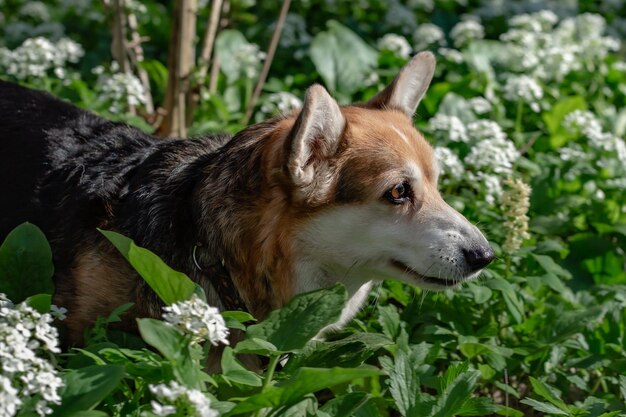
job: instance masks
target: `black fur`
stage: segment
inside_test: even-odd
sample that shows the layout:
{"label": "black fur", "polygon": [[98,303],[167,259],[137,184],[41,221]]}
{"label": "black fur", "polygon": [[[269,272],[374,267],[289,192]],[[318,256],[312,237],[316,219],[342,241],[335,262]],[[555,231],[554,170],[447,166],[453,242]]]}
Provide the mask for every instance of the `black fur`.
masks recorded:
{"label": "black fur", "polygon": [[[224,178],[253,198],[258,182],[253,178],[242,180],[237,178],[236,171],[242,167],[235,162],[225,168],[223,161],[242,158],[253,164],[259,164],[248,154],[256,152],[246,144],[257,140],[243,140],[235,145],[224,135],[192,140],[159,139],[124,124],[109,121],[41,92],[0,81],[0,191],[3,195],[0,210],[0,241],[17,225],[26,221],[36,224],[44,231],[52,247],[58,291],[65,291],[64,300],[71,302],[71,285],[68,281],[76,254],[86,246],[102,245],[103,237],[97,232],[96,227],[118,231],[134,239],[136,243],[155,252],[174,268],[185,272],[198,281],[204,280],[193,270],[192,251],[197,242],[210,243],[197,257],[205,266],[224,258],[219,242],[226,238],[216,235],[211,223],[219,219],[206,218],[211,211],[225,208],[207,206],[230,203],[234,212],[239,203],[231,198],[227,201],[200,201],[207,196],[212,199],[210,192],[199,192],[198,187],[211,187],[212,180],[224,182]],[[159,309],[153,306],[140,313],[156,315]],[[146,286],[138,279],[135,285]],[[216,172],[215,166],[221,166],[221,172]],[[199,282],[206,288],[209,282]]]}

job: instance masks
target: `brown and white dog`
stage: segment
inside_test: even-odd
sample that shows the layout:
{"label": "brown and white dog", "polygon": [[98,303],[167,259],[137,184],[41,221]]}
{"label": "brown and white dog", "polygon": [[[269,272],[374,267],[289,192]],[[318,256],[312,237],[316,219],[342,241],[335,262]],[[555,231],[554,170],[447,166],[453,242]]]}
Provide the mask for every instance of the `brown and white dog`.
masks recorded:
{"label": "brown and white dog", "polygon": [[437,189],[439,169],[430,146],[415,129],[411,118],[432,79],[436,61],[430,52],[416,55],[385,90],[368,102],[341,107],[321,85],[308,88],[302,110],[254,125],[229,138],[223,136],[184,141],[156,139],[124,124],[110,122],[39,92],[0,81],[0,191],[10,199],[0,207],[0,240],[17,224],[27,220],[41,226],[51,242],[56,270],[56,302],[67,307],[71,341],[79,342],[86,327],[124,302],[135,302],[131,316],[160,316],[160,304],[153,293],[104,238],[96,231],[96,227],[118,231],[158,254],[175,269],[185,272],[205,289],[210,303],[221,308],[244,307],[260,319],[298,294],[342,282],[351,296],[337,326],[349,321],[364,302],[374,281],[392,277],[429,289],[450,288],[473,278],[495,257],[483,234],[443,200]]}

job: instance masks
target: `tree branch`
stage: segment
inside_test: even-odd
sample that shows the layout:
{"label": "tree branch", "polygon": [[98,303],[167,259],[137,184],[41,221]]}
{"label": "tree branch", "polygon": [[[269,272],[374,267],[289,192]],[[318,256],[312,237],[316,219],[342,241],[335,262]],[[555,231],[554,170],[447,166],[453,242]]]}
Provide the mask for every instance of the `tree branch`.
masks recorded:
{"label": "tree branch", "polygon": [[280,12],[273,35],[272,36],[265,61],[254,91],[252,96],[248,104],[244,120],[244,124],[248,123],[251,117],[268,75],[276,50],[284,24],[288,10],[289,10],[291,0],[283,0]]}

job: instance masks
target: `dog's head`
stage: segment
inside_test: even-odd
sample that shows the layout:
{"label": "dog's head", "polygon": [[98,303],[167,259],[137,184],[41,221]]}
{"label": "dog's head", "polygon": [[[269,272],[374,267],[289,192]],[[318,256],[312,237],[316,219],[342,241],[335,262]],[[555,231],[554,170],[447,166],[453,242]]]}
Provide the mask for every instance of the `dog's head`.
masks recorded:
{"label": "dog's head", "polygon": [[300,207],[299,225],[294,237],[297,282],[295,291],[304,291],[340,280],[353,288],[371,279],[396,278],[430,289],[441,289],[457,285],[473,277],[494,259],[494,253],[482,233],[460,214],[444,202],[437,189],[439,169],[431,147],[414,127],[412,117],[432,78],[435,67],[434,55],[421,52],[407,64],[388,87],[367,103],[340,107],[322,86],[309,87],[301,113],[297,114],[286,140],[283,165],[289,182],[290,204]]}

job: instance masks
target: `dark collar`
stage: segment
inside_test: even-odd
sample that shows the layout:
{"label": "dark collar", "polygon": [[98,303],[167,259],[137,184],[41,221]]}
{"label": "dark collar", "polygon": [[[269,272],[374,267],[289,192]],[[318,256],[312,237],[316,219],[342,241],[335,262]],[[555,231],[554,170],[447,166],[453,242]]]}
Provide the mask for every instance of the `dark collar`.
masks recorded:
{"label": "dark collar", "polygon": [[229,271],[226,267],[223,260],[214,263],[208,266],[200,266],[195,256],[196,248],[204,246],[199,243],[194,246],[193,253],[193,260],[195,265],[207,278],[215,290],[218,297],[222,303],[225,311],[234,311],[238,310],[245,311],[249,311],[240,293],[235,284]]}

